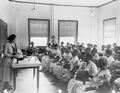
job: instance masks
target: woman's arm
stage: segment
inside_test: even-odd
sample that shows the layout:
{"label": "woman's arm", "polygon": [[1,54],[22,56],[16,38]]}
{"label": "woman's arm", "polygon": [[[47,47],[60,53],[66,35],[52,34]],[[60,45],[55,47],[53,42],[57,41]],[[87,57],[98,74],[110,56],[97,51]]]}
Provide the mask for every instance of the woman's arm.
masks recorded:
{"label": "woman's arm", "polygon": [[3,47],[3,52],[4,56],[12,58],[13,57],[15,56],[9,53],[8,52],[8,47],[10,47],[6,44],[4,44]]}

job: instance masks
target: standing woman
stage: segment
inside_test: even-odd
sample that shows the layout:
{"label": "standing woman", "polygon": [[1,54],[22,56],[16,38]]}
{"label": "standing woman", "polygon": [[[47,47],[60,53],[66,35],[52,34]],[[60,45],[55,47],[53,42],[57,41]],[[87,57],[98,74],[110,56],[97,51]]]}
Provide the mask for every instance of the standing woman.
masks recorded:
{"label": "standing woman", "polygon": [[4,89],[6,89],[11,90],[12,88],[12,86],[10,86],[10,83],[12,79],[12,64],[13,60],[18,53],[18,49],[16,43],[15,44],[16,39],[16,35],[14,34],[10,35],[7,39],[7,41],[3,46],[3,55],[4,55],[1,61],[0,68],[0,79],[3,83],[4,85]]}

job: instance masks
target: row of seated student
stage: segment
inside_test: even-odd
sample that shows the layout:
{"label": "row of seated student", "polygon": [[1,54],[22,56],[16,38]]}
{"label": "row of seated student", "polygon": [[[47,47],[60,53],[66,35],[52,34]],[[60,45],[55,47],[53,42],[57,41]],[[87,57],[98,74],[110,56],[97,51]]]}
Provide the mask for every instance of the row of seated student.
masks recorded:
{"label": "row of seated student", "polygon": [[[110,86],[114,86],[114,90],[116,91],[119,89],[120,85],[120,80],[116,75],[116,74],[118,75],[120,67],[120,50],[119,52],[120,47],[116,46],[116,43],[114,46],[113,50],[110,45],[107,45],[107,47],[103,46],[102,47],[102,52],[100,52],[98,53],[97,49],[97,45],[94,45],[93,50],[90,43],[87,47],[86,49],[84,46],[80,45],[78,49],[75,45],[71,46],[71,48],[68,42],[66,47],[62,46],[58,46],[57,44],[52,45],[52,47],[48,42],[47,52],[46,50],[45,54],[40,55],[39,58],[40,59],[42,64],[42,69],[39,71],[45,72],[49,72],[53,74],[54,78],[51,82],[54,82],[53,85],[59,84],[59,82],[69,82],[67,90],[68,90],[68,93],[74,93],[73,91],[76,84],[78,84],[74,81],[79,80],[84,83],[82,83],[82,85],[86,82],[84,81],[88,81],[90,82],[90,86],[85,89],[87,91],[93,89],[97,89],[102,87],[99,86],[104,86],[105,84],[106,88],[108,86],[108,90]],[[105,93],[107,93],[106,90]],[[112,80],[112,84],[111,82]],[[81,49],[82,48],[84,49]]]}

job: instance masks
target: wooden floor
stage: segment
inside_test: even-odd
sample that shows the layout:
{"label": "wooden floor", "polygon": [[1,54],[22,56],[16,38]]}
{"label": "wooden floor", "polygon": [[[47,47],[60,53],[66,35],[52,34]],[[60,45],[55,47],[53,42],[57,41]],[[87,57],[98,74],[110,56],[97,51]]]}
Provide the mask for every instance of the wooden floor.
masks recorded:
{"label": "wooden floor", "polygon": [[[13,93],[37,93],[36,81],[36,77],[33,78],[33,72],[32,74],[33,70],[31,69],[25,69],[27,70],[23,70],[19,71],[19,73],[17,77],[17,82],[16,91]],[[40,85],[39,89],[39,93],[60,93],[58,92],[59,90],[66,91],[66,87],[67,85],[61,83],[57,86],[51,84],[53,83],[49,82],[49,81],[53,79],[52,75],[43,73],[40,73],[40,77],[39,75],[40,79],[39,77],[40,80],[39,85],[40,83],[39,87]]]}
{"label": "wooden floor", "polygon": [[[36,81],[36,77],[33,78],[33,69],[23,69],[25,70],[20,70],[18,75],[17,78],[17,82],[16,91],[15,89],[14,93],[37,93],[37,89],[36,84],[37,86]],[[39,85],[40,83],[39,88],[39,93],[67,93],[66,88],[67,88],[67,84],[61,83],[60,84],[55,86],[56,85],[52,85],[52,83],[48,81],[52,80],[53,76],[51,74],[43,73],[40,72],[39,80],[40,78]],[[85,92],[88,93],[94,93],[96,92],[88,91],[90,92]],[[0,85],[0,89],[2,86],[3,85]],[[1,92],[0,90],[0,93],[4,93],[5,92]],[[10,93],[11,93],[11,91],[7,92]],[[59,91],[61,90],[62,92]]]}

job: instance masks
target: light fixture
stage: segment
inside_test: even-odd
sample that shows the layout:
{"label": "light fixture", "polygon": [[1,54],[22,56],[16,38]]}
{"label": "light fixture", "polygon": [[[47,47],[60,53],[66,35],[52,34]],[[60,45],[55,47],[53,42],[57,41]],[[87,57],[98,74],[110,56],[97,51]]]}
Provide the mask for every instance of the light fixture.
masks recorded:
{"label": "light fixture", "polygon": [[31,10],[34,12],[36,9],[35,4],[35,0],[34,1],[33,8]]}
{"label": "light fixture", "polygon": [[95,13],[93,5],[93,0],[92,0],[91,11],[91,15],[89,16],[94,16]]}

